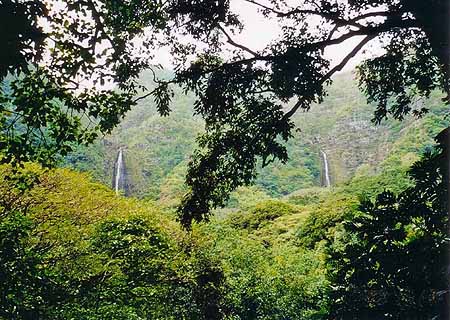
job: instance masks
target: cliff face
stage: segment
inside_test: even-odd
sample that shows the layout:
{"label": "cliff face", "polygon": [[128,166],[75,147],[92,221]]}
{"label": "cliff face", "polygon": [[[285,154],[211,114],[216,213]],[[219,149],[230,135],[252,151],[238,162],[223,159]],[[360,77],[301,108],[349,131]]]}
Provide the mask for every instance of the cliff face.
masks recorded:
{"label": "cliff face", "polygon": [[[321,150],[327,154],[329,178],[332,185],[338,184],[356,175],[371,175],[394,162],[409,165],[424,148],[433,144],[433,137],[450,123],[441,115],[448,110],[442,103],[439,95],[432,96],[429,100],[420,102],[428,105],[430,113],[421,119],[408,118],[401,122],[390,120],[376,126],[371,121],[375,107],[367,104],[365,99],[356,86],[353,73],[345,73],[337,76],[328,91],[329,95],[322,104],[313,106],[308,112],[300,112],[294,116],[293,120],[299,130],[293,131],[293,137],[287,144],[290,159],[286,164],[274,163],[264,169],[260,169],[256,184],[259,191],[275,197],[287,195],[297,190],[318,186],[325,185],[324,166]],[[152,100],[144,100],[132,110],[113,133],[91,147],[79,149],[75,154],[70,156],[67,161],[71,166],[84,171],[91,171],[96,178],[107,184],[115,179],[115,174],[118,148],[124,146],[125,194],[156,199],[178,195],[183,192],[183,177],[189,157],[195,147],[195,138],[202,131],[203,123],[201,119],[192,116],[194,98],[177,90],[173,100],[171,116],[162,118],[157,113]],[[149,83],[149,79],[145,74],[141,80],[145,83]]]}

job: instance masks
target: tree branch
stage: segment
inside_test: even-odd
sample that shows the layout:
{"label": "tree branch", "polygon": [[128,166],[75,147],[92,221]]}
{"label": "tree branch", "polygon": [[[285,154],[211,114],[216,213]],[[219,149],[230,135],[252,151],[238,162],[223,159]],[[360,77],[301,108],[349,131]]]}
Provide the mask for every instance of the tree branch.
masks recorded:
{"label": "tree branch", "polygon": [[[330,79],[332,75],[341,70],[349,61],[353,57],[370,41],[378,35],[372,34],[368,35],[354,47],[350,53],[345,56],[339,64],[334,67],[329,71],[320,79],[319,84],[322,85],[326,80]],[[295,114],[298,110],[305,102],[299,98],[298,102],[283,116],[283,120],[289,118]]]}
{"label": "tree branch", "polygon": [[[133,103],[137,103],[137,102],[146,98],[152,95],[157,91],[159,87],[157,86],[156,88],[146,94],[143,95],[138,97],[133,100]],[[163,83],[167,85],[176,83],[176,81],[174,80],[167,81],[155,80],[156,83],[160,85],[163,84]]]}
{"label": "tree branch", "polygon": [[370,41],[376,37],[378,35],[367,35],[362,41],[358,43],[348,55],[344,57],[342,61],[337,65],[333,68],[325,75],[323,80],[321,80],[322,83],[328,79],[335,73],[342,70],[342,69],[349,61],[352,58]]}
{"label": "tree branch", "polygon": [[251,54],[255,57],[256,57],[260,56],[254,51],[243,45],[236,43],[231,37],[225,30],[221,25],[218,25],[219,30],[221,30],[223,34],[227,37],[227,42],[233,46],[238,48]]}
{"label": "tree branch", "polygon": [[385,23],[375,26],[363,26],[357,30],[350,31],[347,33],[337,38],[331,39],[326,39],[321,41],[310,43],[302,47],[302,50],[320,49],[324,48],[328,46],[335,45],[339,44],[355,36],[373,35],[377,36],[382,33],[389,31],[395,28],[411,28],[420,27],[416,20],[409,19],[407,20],[403,20],[390,23]]}
{"label": "tree branch", "polygon": [[157,90],[157,88],[155,88],[155,89],[142,96],[138,97],[132,101],[135,103],[137,103],[137,102],[146,98],[154,94]]}
{"label": "tree branch", "polygon": [[[358,21],[366,19],[372,17],[385,17],[392,16],[396,15],[391,12],[383,11],[379,11],[377,12],[373,12],[360,15],[349,20],[348,20],[354,27],[354,23]],[[340,23],[336,23],[332,30],[330,32],[327,38],[327,40],[331,40],[335,32],[337,32],[339,28],[346,26]],[[361,25],[363,27],[367,27],[362,25]]]}
{"label": "tree branch", "polygon": [[314,15],[320,16],[328,20],[330,20],[336,23],[334,28],[331,33],[330,39],[333,34],[339,27],[346,26],[351,26],[359,28],[368,27],[357,23],[358,21],[373,17],[391,17],[396,16],[401,17],[401,13],[399,12],[380,11],[370,12],[348,19],[343,18],[339,17],[339,12],[323,11],[319,10],[319,7],[317,10],[309,9],[296,9],[289,11],[285,12],[277,10],[273,8],[262,4],[254,0],[244,0],[247,2],[255,5],[272,12],[279,17],[286,17],[297,14]]}
{"label": "tree branch", "polygon": [[311,15],[315,15],[320,16],[328,20],[331,20],[338,24],[343,25],[351,25],[359,28],[363,26],[356,23],[357,20],[354,21],[350,20],[346,20],[342,18],[339,18],[339,12],[321,11],[320,12],[319,7],[317,10],[313,9],[296,9],[286,12],[280,11],[262,4],[253,0],[244,0],[247,2],[251,3],[271,12],[275,13],[278,17],[282,18],[291,16],[297,14]]}
{"label": "tree branch", "polygon": [[256,1],[252,0],[244,0],[247,2],[255,5],[260,7],[264,9],[272,12],[278,15],[282,15],[285,13],[280,11],[279,11],[273,8],[262,4]]}

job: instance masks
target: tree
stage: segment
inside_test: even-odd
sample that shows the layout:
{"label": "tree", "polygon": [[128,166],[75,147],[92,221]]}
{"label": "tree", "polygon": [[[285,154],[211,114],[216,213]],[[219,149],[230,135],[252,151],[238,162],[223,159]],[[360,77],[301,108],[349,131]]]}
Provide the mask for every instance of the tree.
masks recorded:
{"label": "tree", "polygon": [[[17,163],[32,160],[51,165],[59,154],[65,155],[71,150],[74,143],[91,143],[99,134],[110,132],[120,119],[136,102],[136,93],[141,89],[135,80],[142,70],[150,66],[148,52],[157,43],[154,38],[156,31],[165,29],[167,16],[160,2],[92,0],[78,1],[5,0],[0,2],[0,39],[4,47],[0,56],[0,161]],[[134,43],[138,38],[142,43],[139,53],[134,50]],[[143,34],[146,29],[156,30],[147,37]]]}
{"label": "tree", "polygon": [[[326,87],[332,80],[332,76],[342,68],[371,41],[379,39],[385,52],[378,57],[365,60],[358,68],[359,83],[369,102],[377,103],[374,120],[378,123],[389,115],[401,120],[408,112],[419,116],[428,110],[424,107],[417,107],[415,100],[429,95],[432,90],[440,90],[446,95],[445,102],[449,102],[449,75],[450,65],[449,26],[450,6],[447,0],[422,1],[418,0],[349,0],[345,1],[311,0],[296,2],[270,0],[266,1],[244,0],[260,9],[260,14],[281,23],[281,35],[263,50],[257,51],[235,41],[232,35],[243,27],[238,15],[231,11],[229,1],[214,2],[216,7],[205,10],[202,6],[212,2],[180,0],[178,4],[186,8],[184,18],[178,24],[184,32],[193,35],[196,41],[205,44],[207,48],[186,68],[183,61],[177,67],[176,81],[198,95],[194,110],[206,120],[206,132],[199,140],[199,147],[189,165],[187,184],[191,189],[185,196],[179,211],[182,223],[188,227],[192,220],[200,221],[208,217],[210,209],[224,204],[230,191],[242,184],[249,184],[255,176],[256,162],[261,158],[263,167],[276,159],[285,162],[288,156],[282,142],[289,139],[293,130],[292,115],[300,109],[308,110],[312,103],[320,103],[326,94]],[[353,38],[359,41],[340,62],[332,66],[323,50]],[[224,42],[233,48],[226,60],[219,54]],[[194,51],[190,46],[185,52],[177,48],[172,51],[179,56],[187,58]],[[285,104],[296,98],[288,109]]]}
{"label": "tree", "polygon": [[0,176],[1,185],[0,190],[1,197],[0,204],[0,313],[1,319],[36,319],[40,317],[40,311],[46,308],[50,303],[54,302],[55,298],[63,293],[60,286],[55,283],[52,274],[41,268],[45,254],[52,246],[33,240],[36,224],[29,216],[29,208],[34,202],[25,196],[26,192],[38,183],[38,174],[30,170],[11,172],[3,166]]}
{"label": "tree", "polygon": [[[421,116],[427,108],[414,108],[414,98],[428,96],[432,90],[439,89],[449,97],[450,53],[448,19],[450,9],[448,1],[391,0],[306,0],[301,2],[241,0],[259,9],[260,14],[281,24],[281,36],[264,49],[257,51],[235,41],[232,36],[244,26],[238,14],[232,11],[229,0],[112,1],[108,0],[65,1],[61,8],[42,1],[1,1],[2,29],[14,31],[3,35],[9,54],[2,57],[0,76],[4,83],[1,98],[1,124],[0,149],[4,154],[2,161],[37,159],[42,162],[58,152],[67,153],[72,142],[89,143],[101,132],[109,132],[119,121],[121,116],[139,99],[152,95],[162,116],[170,112],[171,86],[176,84],[196,94],[195,112],[205,118],[206,130],[190,163],[186,181],[189,189],[179,210],[181,222],[188,227],[193,220],[200,221],[208,217],[210,209],[224,204],[230,191],[253,180],[257,163],[260,158],[263,167],[276,160],[285,162],[288,156],[282,142],[289,139],[293,130],[292,115],[300,109],[308,109],[312,103],[322,101],[333,75],[340,70],[371,41],[378,39],[382,41],[385,52],[378,57],[366,60],[358,69],[360,84],[371,102],[377,102],[375,120],[380,121],[390,114],[399,119],[410,112]],[[136,79],[140,71],[150,65],[146,52],[137,54],[134,45],[141,41],[145,52],[164,44],[170,46],[175,62],[175,78],[170,80],[155,79],[155,89],[136,98],[139,88]],[[340,62],[332,66],[324,54],[324,49],[353,38],[359,41]],[[5,83],[7,71],[17,76],[8,87]],[[114,84],[118,90],[106,89],[100,85],[105,81]],[[226,43],[231,49],[226,55],[222,54]],[[88,80],[97,86],[82,88]],[[293,99],[297,99],[288,110],[285,105]]]}
{"label": "tree", "polygon": [[202,243],[203,239],[194,237],[185,238],[173,219],[150,204],[114,196],[113,192],[106,187],[94,182],[86,176],[66,169],[45,170],[35,164],[27,164],[22,168],[14,168],[9,165],[0,165],[0,319],[209,319],[219,319],[223,313],[223,290],[224,274],[218,259],[212,255]]}
{"label": "tree", "polygon": [[449,241],[448,193],[449,155],[449,128],[438,136],[439,144],[435,151],[426,153],[411,169],[410,174],[414,181],[414,185],[397,196],[387,191],[379,194],[375,202],[365,201],[361,203],[360,214],[350,220],[344,222],[344,246],[336,245],[329,246],[330,257],[328,261],[333,289],[330,296],[332,316],[336,319],[447,319],[449,315],[449,305],[450,285],[448,277]]}

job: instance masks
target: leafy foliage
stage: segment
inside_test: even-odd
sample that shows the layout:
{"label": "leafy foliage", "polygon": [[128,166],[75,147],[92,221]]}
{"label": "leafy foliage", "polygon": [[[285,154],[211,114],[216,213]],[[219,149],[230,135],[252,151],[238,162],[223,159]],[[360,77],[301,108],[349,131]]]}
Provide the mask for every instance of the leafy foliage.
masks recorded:
{"label": "leafy foliage", "polygon": [[49,289],[48,280],[38,266],[41,262],[38,248],[30,243],[30,235],[33,225],[32,221],[19,212],[14,212],[8,213],[3,210],[0,226],[0,262],[2,266],[0,273],[1,282],[0,289],[1,294],[0,299],[0,316],[6,318],[32,318],[38,316],[34,308],[43,304]]}
{"label": "leafy foliage", "polygon": [[290,243],[275,245],[262,240],[258,237],[253,237],[245,230],[239,231],[227,225],[216,222],[212,222],[199,229],[193,228],[194,233],[200,232],[200,236],[206,236],[207,241],[205,244],[210,254],[218,258],[225,275],[223,297],[225,319],[322,319],[326,312],[327,303],[325,298],[328,287],[320,253],[301,249]]}
{"label": "leafy foliage", "polygon": [[[0,293],[0,313],[2,317],[32,319],[38,317],[57,319],[75,318],[80,319],[140,319],[144,318],[175,319],[181,318],[214,319],[219,313],[218,309],[221,302],[218,294],[222,279],[222,271],[213,264],[211,260],[204,261],[201,254],[189,255],[190,248],[182,240],[184,236],[173,219],[161,212],[151,204],[118,198],[106,187],[89,181],[88,177],[65,170],[44,171],[37,166],[28,165],[23,169],[14,169],[2,165],[0,232],[0,258],[2,263]],[[21,189],[18,181],[23,181],[25,187]]]}
{"label": "leafy foliage", "polygon": [[[446,153],[439,151],[427,154],[412,170],[414,184],[392,178],[394,168],[390,167],[388,173],[365,179],[361,177],[330,190],[312,189],[289,201],[299,201],[296,207],[281,200],[266,200],[255,205],[242,204],[241,211],[201,224],[194,224],[190,233],[180,230],[173,213],[163,212],[149,202],[117,197],[109,188],[90,181],[89,177],[66,169],[46,170],[31,164],[20,169],[2,166],[0,233],[0,259],[8,268],[2,270],[1,298],[0,311],[4,317],[46,317],[56,319],[135,319],[148,318],[171,319],[324,319],[349,313],[358,319],[367,304],[372,315],[379,311],[395,315],[422,314],[426,316],[440,312],[440,300],[447,289],[444,275],[448,245],[445,176]],[[357,212],[357,195],[368,191],[372,198],[389,185],[399,189],[411,186],[398,196],[388,192],[379,196],[377,201],[365,201]],[[258,200],[240,194],[236,202]],[[254,187],[247,192],[264,198]],[[298,225],[303,229],[303,235],[294,235]],[[344,224],[340,223],[347,217],[355,217]],[[415,281],[420,276],[424,283]]]}
{"label": "leafy foliage", "polygon": [[[1,162],[19,162],[33,159],[45,164],[50,164],[58,153],[64,155],[71,151],[74,143],[90,144],[99,133],[109,133],[137,101],[152,96],[161,115],[169,114],[174,82],[197,95],[193,110],[205,119],[206,129],[199,141],[199,148],[190,162],[186,181],[189,188],[180,207],[180,219],[187,228],[192,220],[199,221],[207,218],[211,209],[225,204],[231,190],[254,181],[259,158],[263,167],[274,160],[287,161],[286,141],[292,137],[293,116],[299,109],[308,110],[312,104],[322,102],[333,75],[342,68],[374,38],[383,39],[386,52],[378,58],[366,61],[360,69],[360,81],[370,101],[378,103],[376,117],[379,121],[391,112],[398,119],[411,111],[412,96],[428,97],[434,88],[448,94],[449,45],[447,33],[438,31],[447,25],[448,2],[444,0],[434,1],[427,7],[420,1],[345,1],[338,4],[328,1],[295,5],[273,1],[263,4],[253,0],[247,2],[260,9],[264,17],[277,19],[282,27],[280,37],[259,52],[234,41],[232,35],[244,26],[228,1],[167,1],[163,3],[132,1],[121,3],[97,0],[83,1],[69,1],[58,5],[40,1],[7,1],[1,4],[6,30],[11,30],[1,71],[0,148],[2,152]],[[170,80],[154,77],[155,88],[144,95],[134,97],[143,88],[135,81],[140,72],[150,66],[148,58],[152,49],[162,45],[169,45],[175,61],[175,77]],[[358,36],[364,36],[339,63],[333,66],[324,55],[325,48]],[[139,39],[142,44],[137,53],[133,44]],[[427,108],[418,106],[415,113],[421,115]],[[178,34],[187,35],[192,41],[179,39]],[[231,48],[229,55],[222,54],[227,45]],[[296,99],[289,109],[282,105]],[[16,12],[20,19],[12,19]]]}
{"label": "leafy foliage", "polygon": [[[448,2],[443,0],[434,2],[425,8],[420,1],[346,1],[338,3],[327,1],[292,4],[285,2],[270,1],[266,3],[247,1],[260,9],[263,16],[278,20],[281,26],[281,35],[264,49],[257,51],[235,41],[232,35],[242,27],[226,1],[221,2],[219,17],[208,17],[208,11],[194,17],[210,23],[198,24],[209,27],[205,30],[193,27],[188,23],[180,29],[204,43],[190,43],[187,47],[193,50],[172,50],[177,56],[176,81],[195,93],[197,98],[194,110],[206,120],[206,132],[200,140],[200,147],[190,163],[186,182],[190,189],[186,194],[179,211],[182,223],[188,228],[192,220],[199,221],[207,218],[211,209],[224,204],[230,191],[241,185],[246,185],[255,178],[256,159],[261,159],[263,168],[269,160],[276,159],[286,163],[286,149],[279,141],[287,141],[292,135],[293,124],[292,117],[299,109],[308,110],[313,102],[322,103],[332,75],[341,69],[374,38],[382,39],[386,52],[379,57],[365,62],[359,70],[360,81],[370,102],[376,102],[378,106],[375,116],[378,122],[391,112],[399,120],[411,111],[412,96],[428,97],[434,88],[448,94],[449,41],[437,30],[448,25],[446,15],[449,11]],[[343,59],[334,66],[324,57],[325,48],[362,35],[359,41]],[[225,59],[219,53],[225,42],[230,46],[230,58]],[[286,103],[295,98],[296,102],[288,109],[283,109],[279,102]],[[196,48],[198,53],[195,59],[186,68],[187,62]],[[180,19],[186,23],[192,16],[184,11]],[[252,114],[255,109],[265,118],[263,122]],[[420,115],[427,111],[425,107],[420,107],[413,113]],[[237,135],[241,146],[237,149]],[[207,50],[199,49],[205,43]],[[425,68],[428,72],[419,72]]]}
{"label": "leafy foliage", "polygon": [[290,205],[280,201],[269,200],[259,203],[246,213],[242,213],[231,214],[228,218],[230,222],[234,227],[239,228],[251,230],[257,229],[271,221],[284,215],[288,214],[292,214],[296,211],[294,207]]}
{"label": "leafy foliage", "polygon": [[413,166],[410,173],[415,184],[397,196],[387,191],[379,194],[375,202],[363,201],[359,209],[361,213],[344,224],[344,235],[331,249],[330,265],[332,278],[335,283],[331,298],[333,302],[332,309],[334,316],[346,319],[359,319],[363,317],[379,317],[398,319],[419,317],[425,319],[448,317],[448,277],[447,270],[449,246],[448,221],[448,129],[438,136],[440,144],[437,150],[432,153],[426,153],[421,160]]}
{"label": "leafy foliage", "polygon": [[[149,65],[132,54],[131,41],[142,34],[145,27],[162,28],[163,14],[157,5],[149,6],[144,10],[139,10],[133,17],[128,14],[139,6],[137,2],[112,5],[109,1],[67,1],[59,5],[42,1],[3,1],[1,5],[3,30],[10,34],[4,36],[7,54],[2,56],[0,75],[1,84],[0,99],[0,147],[3,163],[35,160],[45,164],[51,164],[59,154],[66,155],[72,148],[74,143],[90,144],[100,133],[109,133],[134,103],[133,99],[137,86],[134,80],[142,68]],[[120,88],[120,92],[111,89],[112,83]],[[147,40],[143,42],[148,48],[151,43]],[[138,16],[141,23],[137,25]]]}

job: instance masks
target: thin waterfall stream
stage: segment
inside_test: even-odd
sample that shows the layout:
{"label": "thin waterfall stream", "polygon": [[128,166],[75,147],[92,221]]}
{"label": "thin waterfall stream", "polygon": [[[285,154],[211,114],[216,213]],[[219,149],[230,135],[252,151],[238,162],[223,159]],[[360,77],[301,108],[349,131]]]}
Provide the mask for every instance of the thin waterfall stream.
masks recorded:
{"label": "thin waterfall stream", "polygon": [[114,185],[114,189],[117,195],[119,194],[120,183],[124,184],[123,183],[123,175],[124,177],[123,170],[123,153],[122,148],[119,148],[118,155],[116,163],[115,181]]}
{"label": "thin waterfall stream", "polygon": [[330,187],[331,185],[329,173],[329,166],[328,162],[327,155],[324,151],[321,150],[321,153],[324,165],[324,171],[325,185],[326,187]]}

